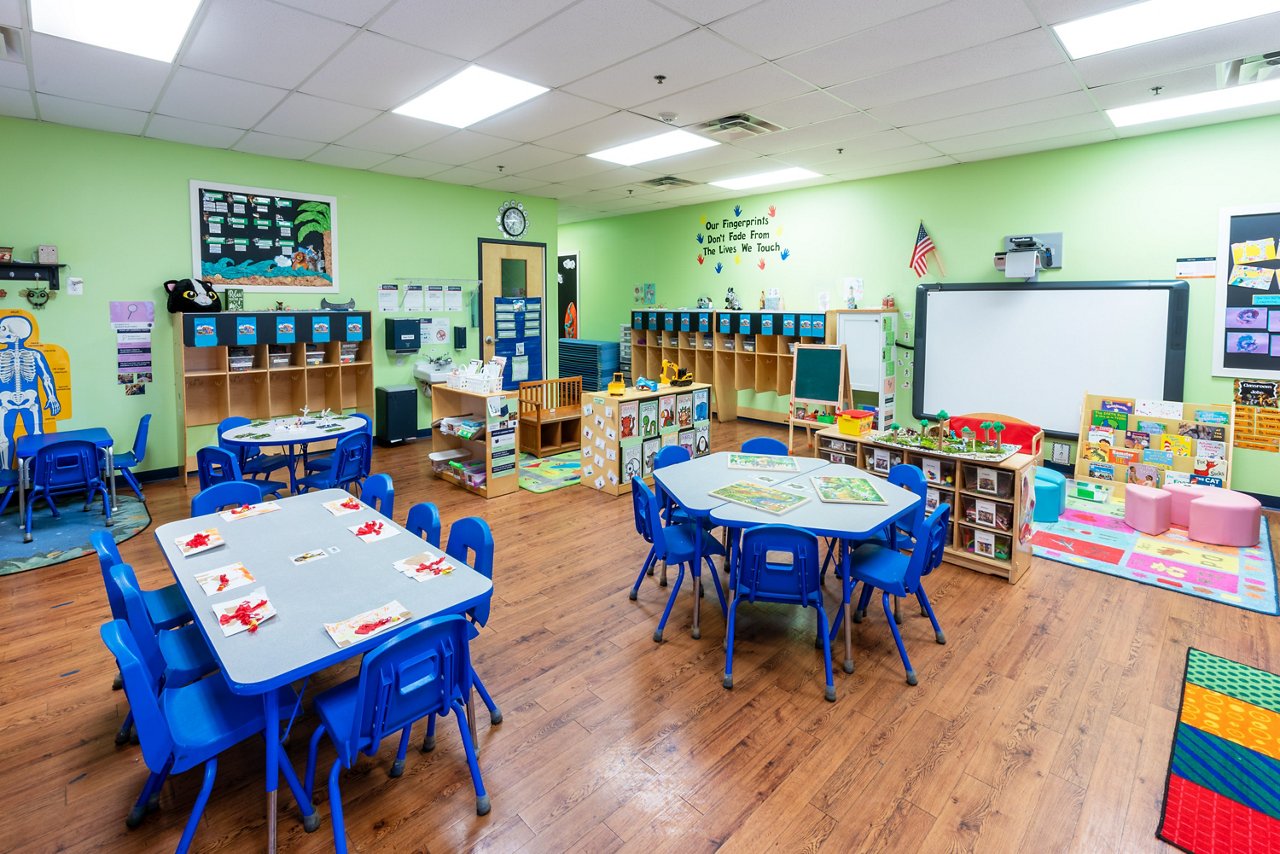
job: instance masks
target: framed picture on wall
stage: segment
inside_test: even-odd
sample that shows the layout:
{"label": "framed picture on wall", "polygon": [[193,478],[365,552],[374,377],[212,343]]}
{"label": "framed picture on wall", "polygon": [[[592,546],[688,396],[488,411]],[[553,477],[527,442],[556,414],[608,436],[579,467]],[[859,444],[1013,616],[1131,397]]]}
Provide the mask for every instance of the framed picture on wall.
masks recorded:
{"label": "framed picture on wall", "polygon": [[193,275],[219,289],[233,288],[262,293],[338,292],[336,198],[329,196],[193,180],[191,184]]}
{"label": "framed picture on wall", "polygon": [[1280,240],[1280,202],[1221,209],[1213,344],[1213,375],[1229,377],[1280,379],[1280,278],[1280,256],[1276,248]]}

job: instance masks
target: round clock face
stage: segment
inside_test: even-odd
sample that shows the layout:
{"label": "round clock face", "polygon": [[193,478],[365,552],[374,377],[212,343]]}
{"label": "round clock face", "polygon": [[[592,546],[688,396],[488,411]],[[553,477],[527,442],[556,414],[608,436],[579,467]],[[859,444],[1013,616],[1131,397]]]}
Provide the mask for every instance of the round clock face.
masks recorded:
{"label": "round clock face", "polygon": [[501,218],[501,225],[504,232],[513,237],[517,237],[524,233],[527,225],[526,217],[523,211],[517,207],[508,207],[503,212]]}

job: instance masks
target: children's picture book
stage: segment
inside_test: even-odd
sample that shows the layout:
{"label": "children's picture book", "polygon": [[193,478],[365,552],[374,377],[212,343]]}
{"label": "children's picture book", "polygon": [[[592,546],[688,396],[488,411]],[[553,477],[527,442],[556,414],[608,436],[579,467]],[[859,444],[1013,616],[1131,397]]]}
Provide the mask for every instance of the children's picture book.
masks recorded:
{"label": "children's picture book", "polygon": [[921,460],[921,466],[927,482],[937,484],[942,483],[941,465],[941,461],[936,459],[926,458]]}
{"label": "children's picture book", "polygon": [[216,528],[210,528],[176,538],[175,541],[183,557],[197,554],[215,548],[224,544],[224,540]]}
{"label": "children's picture book", "polygon": [[207,595],[212,595],[253,583],[256,579],[242,563],[238,562],[196,574],[195,579]]}
{"label": "children's picture book", "polygon": [[976,523],[990,527],[996,526],[996,506],[995,502],[983,499],[977,499],[974,504],[975,512],[975,519]]}
{"label": "children's picture book", "polygon": [[452,573],[454,569],[448,558],[444,555],[437,555],[426,552],[422,552],[394,562],[393,567],[407,577],[420,581],[424,581]]}
{"label": "children's picture book", "polygon": [[1174,452],[1149,449],[1143,452],[1140,462],[1162,468],[1169,468],[1173,466]]}
{"label": "children's picture book", "polygon": [[619,404],[620,428],[620,439],[627,439],[639,435],[638,412],[638,401],[629,401]]}
{"label": "children's picture book", "polygon": [[673,429],[660,435],[660,443],[661,447],[673,446],[678,444],[678,433]]}
{"label": "children's picture book", "polygon": [[1142,420],[1138,420],[1136,426],[1136,430],[1146,433],[1153,438],[1157,437],[1167,431],[1166,425],[1160,421]]}
{"label": "children's picture book", "polygon": [[866,504],[887,504],[873,482],[865,478],[853,477],[814,476],[810,478],[820,501],[827,503]]}
{"label": "children's picture book", "polygon": [[976,482],[975,487],[976,491],[995,495],[998,493],[998,477],[997,470],[983,467],[976,468]]}
{"label": "children's picture book", "polygon": [[709,438],[710,424],[699,424],[695,429],[695,441],[694,456],[699,457],[704,456],[710,453],[709,442]]}
{"label": "children's picture book", "polygon": [[642,464],[641,475],[644,480],[652,476],[654,460],[661,445],[660,441],[657,437],[644,440],[642,447]]}
{"label": "children's picture book", "polygon": [[1088,469],[1088,476],[1095,479],[1108,480],[1114,479],[1115,470],[1113,464],[1103,463],[1090,463]]}
{"label": "children's picture book", "polygon": [[1160,484],[1160,470],[1156,466],[1144,464],[1136,464],[1128,467],[1127,483],[1157,488]]}
{"label": "children's picture book", "polygon": [[658,399],[639,401],[640,435],[645,438],[656,437],[659,433]]}
{"label": "children's picture book", "polygon": [[1225,460],[1226,454],[1226,445],[1224,441],[1201,440],[1196,441],[1196,446],[1195,455],[1201,458]]}
{"label": "children's picture book", "polygon": [[690,457],[694,456],[695,448],[695,430],[691,429],[682,429],[678,435],[678,442],[680,446],[685,448],[689,453]]}
{"label": "children's picture book", "polygon": [[1128,418],[1126,413],[1120,412],[1109,412],[1101,409],[1092,411],[1091,425],[1096,426],[1103,426],[1122,431],[1126,429],[1128,425]]}
{"label": "children's picture book", "polygon": [[384,605],[335,623],[324,623],[324,629],[340,648],[345,648],[413,619],[411,613],[395,599]]}
{"label": "children's picture book", "polygon": [[1110,446],[1092,443],[1086,443],[1085,453],[1084,455],[1087,462],[1106,463],[1110,458]]}
{"label": "children's picture book", "polygon": [[710,419],[709,402],[710,389],[703,388],[694,390],[693,395],[693,402],[694,418],[695,422],[702,421],[707,421]]}
{"label": "children's picture book", "polygon": [[322,506],[334,516],[339,516],[354,512],[368,509],[364,504],[353,496],[349,496],[345,498],[324,502]]}
{"label": "children's picture book", "polygon": [[1140,415],[1147,415],[1162,418],[1181,419],[1183,412],[1183,403],[1175,401],[1167,401],[1138,399],[1135,404],[1135,414]]}
{"label": "children's picture book", "polygon": [[887,474],[891,466],[890,463],[889,452],[886,450],[874,449],[871,456],[872,470],[877,473]]}
{"label": "children's picture book", "polygon": [[229,637],[247,631],[252,634],[256,632],[260,624],[277,613],[267,597],[264,586],[259,586],[242,597],[213,605],[213,611],[225,636]]}
{"label": "children's picture book", "polygon": [[1193,474],[1205,477],[1225,478],[1227,471],[1227,466],[1225,460],[1221,459],[1217,459],[1201,458],[1197,457],[1194,463]]}
{"label": "children's picture book", "polygon": [[1190,482],[1195,485],[1212,486],[1221,488],[1224,484],[1223,477],[1207,476],[1192,474],[1190,477]]}
{"label": "children's picture book", "polygon": [[1133,463],[1142,462],[1142,450],[1138,449],[1118,449],[1111,450],[1109,462],[1122,466],[1127,466]]}
{"label": "children's picture book", "polygon": [[1168,433],[1161,435],[1156,443],[1157,449],[1165,451],[1172,451],[1175,456],[1192,456],[1194,452],[1193,440],[1184,436]]}
{"label": "children's picture book", "polygon": [[219,514],[223,520],[229,522],[273,512],[280,509],[278,504],[270,501],[250,505],[248,504],[226,510]]}
{"label": "children's picture book", "polygon": [[928,488],[926,492],[925,503],[925,509],[927,515],[935,511],[941,502],[941,493],[936,489]]}
{"label": "children's picture book", "polygon": [[787,492],[749,480],[742,480],[707,493],[728,502],[775,515],[781,515],[807,502],[808,497],[791,492]]}
{"label": "children's picture book", "polygon": [[625,480],[629,483],[633,477],[641,476],[642,469],[641,462],[641,445],[637,442],[632,444],[624,444],[621,449],[622,463],[622,470]]}
{"label": "children's picture book", "polygon": [[1124,443],[1126,448],[1135,449],[1145,449],[1150,447],[1150,434],[1139,431],[1126,431]]}
{"label": "children's picture book", "polygon": [[1225,441],[1225,427],[1218,425],[1206,424],[1195,422],[1180,421],[1178,427],[1178,434],[1194,439]]}
{"label": "children's picture book", "polygon": [[1110,500],[1112,489],[1111,485],[1097,484],[1087,481],[1075,480],[1070,494],[1083,500],[1099,503],[1105,503]]}
{"label": "children's picture book", "polygon": [[1100,444],[1106,444],[1108,451],[1115,443],[1115,430],[1110,427],[1104,426],[1102,427],[1091,427],[1087,434],[1087,441],[1091,443]]}
{"label": "children's picture book", "polygon": [[665,395],[659,398],[659,430],[676,427],[675,414],[675,395]]}
{"label": "children's picture book", "polygon": [[795,458],[761,454],[736,453],[729,453],[728,464],[728,469],[741,469],[765,471],[777,471],[794,472],[798,471],[798,463]]}
{"label": "children's picture book", "polygon": [[1189,485],[1191,482],[1191,473],[1171,470],[1165,470],[1163,480],[1163,485]]}
{"label": "children's picture book", "polygon": [[1135,400],[1127,399],[1105,399],[1101,401],[1100,409],[1106,412],[1122,413],[1129,414],[1133,413]]}
{"label": "children's picture book", "polygon": [[691,393],[677,395],[676,408],[676,420],[679,427],[684,428],[691,427],[694,419],[693,410],[693,397]]}
{"label": "children's picture book", "polygon": [[1202,423],[1209,424],[1226,425],[1230,423],[1230,418],[1229,413],[1215,410],[1195,410],[1195,421]]}

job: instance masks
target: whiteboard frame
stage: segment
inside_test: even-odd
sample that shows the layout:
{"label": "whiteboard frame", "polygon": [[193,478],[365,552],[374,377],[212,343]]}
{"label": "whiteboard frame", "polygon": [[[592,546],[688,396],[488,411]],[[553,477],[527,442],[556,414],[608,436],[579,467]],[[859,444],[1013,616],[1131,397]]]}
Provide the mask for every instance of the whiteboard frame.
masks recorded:
{"label": "whiteboard frame", "polygon": [[1216,277],[1213,343],[1213,359],[1212,376],[1221,377],[1269,379],[1280,379],[1280,370],[1262,370],[1231,368],[1225,366],[1225,317],[1227,306],[1227,280],[1231,248],[1230,241],[1231,220],[1238,216],[1267,215],[1280,215],[1280,202],[1275,203],[1220,208],[1218,252],[1216,267]]}
{"label": "whiteboard frame", "polygon": [[[927,348],[928,297],[933,293],[944,292],[1011,291],[1044,291],[1063,290],[1086,291],[1125,290],[1164,290],[1169,292],[1169,312],[1166,330],[1163,401],[1183,401],[1186,361],[1187,322],[1189,306],[1189,288],[1187,282],[1179,280],[1143,280],[1139,281],[1055,282],[947,284],[921,284],[916,289],[915,347],[913,364],[912,409],[915,418],[935,418],[937,414],[924,412]],[[1041,425],[1048,436],[1066,439],[1077,439],[1077,432],[1057,430]]]}

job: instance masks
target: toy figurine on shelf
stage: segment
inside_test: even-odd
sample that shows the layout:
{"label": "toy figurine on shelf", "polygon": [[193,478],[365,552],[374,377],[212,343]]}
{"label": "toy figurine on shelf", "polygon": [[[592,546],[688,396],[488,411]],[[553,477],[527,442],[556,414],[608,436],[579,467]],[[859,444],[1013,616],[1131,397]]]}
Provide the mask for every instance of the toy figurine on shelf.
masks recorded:
{"label": "toy figurine on shelf", "polygon": [[660,378],[660,382],[674,386],[686,386],[692,384],[693,380],[693,376],[692,372],[680,368],[678,364],[672,361],[664,359],[662,363],[662,373]]}
{"label": "toy figurine on shelf", "polygon": [[971,452],[975,449],[974,441],[975,433],[970,427],[966,426],[962,428],[961,433]]}
{"label": "toy figurine on shelf", "polygon": [[711,309],[713,306],[713,302],[710,297],[698,297],[697,304],[697,308],[701,310]]}
{"label": "toy figurine on shelf", "polygon": [[888,295],[882,299],[882,310],[889,311],[896,310],[896,302],[894,296]]}
{"label": "toy figurine on shelf", "polygon": [[742,310],[742,303],[732,287],[728,287],[725,297],[725,310],[738,311]]}
{"label": "toy figurine on shelf", "polygon": [[764,310],[766,306],[766,300],[765,291],[761,289],[759,300],[759,309]]}
{"label": "toy figurine on shelf", "polygon": [[635,382],[635,388],[655,392],[658,390],[658,384],[656,381],[648,379],[644,377],[638,377]]}
{"label": "toy figurine on shelf", "polygon": [[607,384],[607,393],[614,396],[622,396],[625,392],[625,385],[624,374],[621,372],[614,372],[612,381]]}

